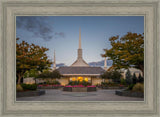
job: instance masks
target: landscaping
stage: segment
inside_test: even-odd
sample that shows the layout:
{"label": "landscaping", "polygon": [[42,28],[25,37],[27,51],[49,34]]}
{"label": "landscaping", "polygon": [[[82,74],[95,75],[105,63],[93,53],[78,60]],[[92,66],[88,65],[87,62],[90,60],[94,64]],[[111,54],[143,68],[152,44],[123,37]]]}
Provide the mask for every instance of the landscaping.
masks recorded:
{"label": "landscaping", "polygon": [[87,92],[96,91],[96,89],[97,91],[96,86],[87,86],[79,85],[75,85],[73,86],[69,85],[64,87],[63,86],[63,91],[77,92]]}
{"label": "landscaping", "polygon": [[35,84],[17,84],[16,89],[17,93],[16,91],[16,96],[18,97],[22,97],[37,96],[44,95],[45,93],[45,91],[43,90],[37,90],[37,85]]}
{"label": "landscaping", "polygon": [[77,92],[87,92],[96,91],[96,89],[97,91],[96,86],[91,85],[89,82],[82,80],[84,81],[73,81],[69,82],[69,84],[68,85],[63,87],[63,91]]}
{"label": "landscaping", "polygon": [[143,98],[144,96],[144,85],[140,83],[135,84],[132,88],[132,86],[128,87],[128,89],[116,91],[115,92],[116,95],[123,96],[135,97],[139,97]]}
{"label": "landscaping", "polygon": [[95,85],[99,88],[104,89],[122,89],[126,87],[127,86],[120,83],[108,82],[101,82],[101,84],[99,84]]}
{"label": "landscaping", "polygon": [[116,95],[123,96],[135,97],[139,97],[143,98],[144,96],[144,81],[143,77],[139,74],[139,75],[138,79],[134,73],[133,76],[131,74],[129,70],[128,70],[126,74],[126,79],[124,81],[126,82],[124,83],[128,85],[128,86],[125,90],[121,90],[120,92],[120,90],[116,91],[115,92]]}

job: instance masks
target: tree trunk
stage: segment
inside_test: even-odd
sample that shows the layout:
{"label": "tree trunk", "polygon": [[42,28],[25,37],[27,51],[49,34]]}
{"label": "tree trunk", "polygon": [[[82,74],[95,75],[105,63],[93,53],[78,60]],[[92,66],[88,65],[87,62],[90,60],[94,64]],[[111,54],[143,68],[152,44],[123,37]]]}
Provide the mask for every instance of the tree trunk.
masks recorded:
{"label": "tree trunk", "polygon": [[22,83],[21,82],[21,79],[22,77],[19,73],[18,76],[18,84]]}

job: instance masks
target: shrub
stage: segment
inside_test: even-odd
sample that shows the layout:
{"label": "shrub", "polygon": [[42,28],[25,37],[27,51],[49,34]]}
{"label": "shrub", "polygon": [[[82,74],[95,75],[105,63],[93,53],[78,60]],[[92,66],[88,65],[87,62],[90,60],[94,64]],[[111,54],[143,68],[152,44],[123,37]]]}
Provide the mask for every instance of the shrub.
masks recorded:
{"label": "shrub", "polygon": [[21,85],[24,91],[25,90],[36,90],[37,89],[37,85],[35,84],[21,84]]}
{"label": "shrub", "polygon": [[19,91],[23,91],[23,89],[21,85],[19,84],[16,85],[16,90]]}
{"label": "shrub", "polygon": [[127,89],[130,90],[132,90],[135,84],[130,84]]}
{"label": "shrub", "polygon": [[122,78],[120,82],[122,85],[126,85],[126,80]]}
{"label": "shrub", "polygon": [[58,81],[53,81],[53,85],[60,85],[60,82]]}
{"label": "shrub", "polygon": [[108,83],[105,82],[101,82],[102,89],[104,87],[108,87]]}
{"label": "shrub", "polygon": [[144,92],[144,84],[138,83],[136,84],[135,85],[132,90],[132,91],[139,92]]}
{"label": "shrub", "polygon": [[82,85],[87,86],[92,84],[84,80],[82,81],[71,81],[67,84],[72,86],[75,85]]}

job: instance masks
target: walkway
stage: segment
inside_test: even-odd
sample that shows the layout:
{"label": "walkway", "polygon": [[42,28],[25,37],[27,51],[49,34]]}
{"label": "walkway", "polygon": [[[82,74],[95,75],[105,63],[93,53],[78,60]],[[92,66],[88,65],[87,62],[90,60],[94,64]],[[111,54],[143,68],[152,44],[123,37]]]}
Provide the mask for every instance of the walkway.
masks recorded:
{"label": "walkway", "polygon": [[46,89],[46,93],[45,95],[30,97],[23,97],[17,98],[17,101],[143,101],[144,99],[145,98],[140,98],[128,97],[115,95],[115,90],[99,90],[95,92],[66,92],[61,90],[55,89]]}

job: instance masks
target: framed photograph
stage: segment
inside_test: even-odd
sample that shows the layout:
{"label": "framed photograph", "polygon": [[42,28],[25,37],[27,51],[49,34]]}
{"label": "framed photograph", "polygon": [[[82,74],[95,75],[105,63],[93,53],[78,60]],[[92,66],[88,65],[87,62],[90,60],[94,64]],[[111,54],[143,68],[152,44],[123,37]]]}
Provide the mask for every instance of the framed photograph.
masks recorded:
{"label": "framed photograph", "polygon": [[1,107],[1,116],[50,116],[113,116],[117,117],[128,116],[138,117],[151,116],[157,117],[160,116],[159,111],[159,65],[159,13],[160,0],[150,1],[144,1],[140,0],[136,1],[107,1],[98,1],[94,0],[90,1],[77,0],[61,1],[57,0],[51,1],[31,1],[20,0],[16,1],[2,0],[0,1],[1,15],[0,13],[1,22],[1,27],[0,31],[1,37],[1,54],[0,58],[1,62],[1,80],[0,84],[1,88]]}

